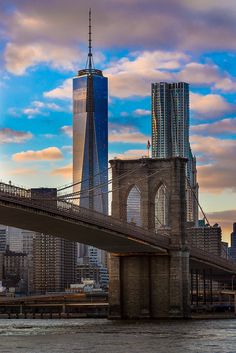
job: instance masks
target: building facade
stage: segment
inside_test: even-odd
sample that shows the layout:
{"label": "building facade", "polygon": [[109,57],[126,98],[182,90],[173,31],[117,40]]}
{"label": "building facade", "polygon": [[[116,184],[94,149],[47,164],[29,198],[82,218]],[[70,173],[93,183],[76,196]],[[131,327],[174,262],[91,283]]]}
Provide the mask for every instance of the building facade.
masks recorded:
{"label": "building facade", "polygon": [[231,234],[231,247],[229,249],[229,253],[232,259],[233,258],[236,262],[236,222],[234,223],[233,224],[233,232]]}
{"label": "building facade", "polygon": [[35,235],[33,243],[33,275],[34,293],[43,294],[49,292],[63,292],[70,284],[75,282],[76,251],[75,243],[59,238],[39,233]]}
{"label": "building facade", "polygon": [[[77,252],[76,243],[60,238],[45,234],[35,233],[33,240],[33,291],[36,293],[57,292],[64,291],[72,283],[74,283],[75,279],[76,256]],[[40,188],[38,189],[31,189],[31,194],[36,197],[43,198],[56,199],[57,195],[57,189],[51,188]],[[48,202],[55,202],[53,199]],[[50,235],[50,229],[48,231]]]}
{"label": "building facade", "polygon": [[196,170],[196,159],[192,153],[189,140],[189,86],[186,82],[171,83],[161,82],[152,84],[152,158],[159,158],[182,157],[189,159],[186,168],[186,176],[189,181],[186,181],[187,197],[187,221],[194,221],[197,225],[198,215],[198,208],[197,204],[198,192],[198,188]]}
{"label": "building facade", "polygon": [[3,255],[3,284],[7,289],[14,288],[15,291],[22,294],[28,294],[28,261],[27,254],[21,252],[17,252],[11,251],[8,247]]}
{"label": "building facade", "polygon": [[217,224],[216,224],[212,226],[206,226],[189,228],[188,231],[188,240],[190,245],[192,246],[200,249],[211,254],[221,257],[225,247],[226,246],[222,244],[222,234],[221,227]]}
{"label": "building facade", "polygon": [[[77,194],[78,199],[77,203],[82,207],[92,209],[101,213],[108,214],[108,79],[104,77],[101,70],[95,69],[92,56],[91,35],[91,13],[90,11],[89,22],[89,50],[86,68],[82,70],[78,71],[78,75],[73,79],[73,192]],[[79,258],[89,256],[89,247],[79,243],[78,248]],[[97,257],[103,258],[104,256],[100,250],[101,254]]]}

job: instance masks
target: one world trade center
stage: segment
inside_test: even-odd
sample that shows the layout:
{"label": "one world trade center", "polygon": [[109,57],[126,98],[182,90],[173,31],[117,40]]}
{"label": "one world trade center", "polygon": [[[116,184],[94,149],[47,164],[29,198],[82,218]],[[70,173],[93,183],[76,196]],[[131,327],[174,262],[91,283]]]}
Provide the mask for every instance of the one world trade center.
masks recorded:
{"label": "one world trade center", "polygon": [[91,34],[91,9],[89,12],[89,46],[87,62],[85,69],[79,70],[77,75],[73,80],[73,183],[74,187],[73,192],[78,195],[78,204],[82,207],[88,208],[106,214],[108,213],[108,141],[108,79],[104,77],[101,70],[95,69],[93,61]]}

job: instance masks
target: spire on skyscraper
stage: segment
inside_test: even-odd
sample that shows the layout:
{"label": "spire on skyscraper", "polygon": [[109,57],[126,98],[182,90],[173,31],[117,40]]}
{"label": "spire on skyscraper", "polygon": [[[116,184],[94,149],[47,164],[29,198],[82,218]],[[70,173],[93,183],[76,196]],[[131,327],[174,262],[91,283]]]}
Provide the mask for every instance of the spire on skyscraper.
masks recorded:
{"label": "spire on skyscraper", "polygon": [[91,28],[92,30],[91,17],[91,7],[89,10],[89,30],[88,47],[88,56],[86,65],[86,69],[88,68],[90,72],[94,67],[92,51],[92,32]]}

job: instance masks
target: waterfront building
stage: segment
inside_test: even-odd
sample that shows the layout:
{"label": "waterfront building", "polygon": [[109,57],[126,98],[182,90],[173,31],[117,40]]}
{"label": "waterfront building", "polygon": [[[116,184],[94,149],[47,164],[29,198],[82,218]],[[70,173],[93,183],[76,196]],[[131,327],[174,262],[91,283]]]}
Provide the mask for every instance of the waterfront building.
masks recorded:
{"label": "waterfront building", "polygon": [[3,258],[2,260],[3,270],[2,269],[3,285],[8,289],[13,288],[17,292],[21,294],[27,294],[28,290],[28,261],[27,254],[20,252],[16,252],[9,250],[8,246],[4,254],[2,254]]}
{"label": "waterfront building", "polygon": [[[152,84],[152,158],[160,158],[183,157],[188,159],[186,170],[186,176],[189,181],[186,181],[187,197],[187,220],[191,222],[192,220],[197,226],[198,214],[198,207],[197,203],[198,193],[198,188],[196,172],[196,159],[192,153],[189,140],[189,84],[184,82],[172,83],[161,82]],[[158,215],[163,219],[164,215]]]}
{"label": "waterfront building", "polygon": [[[72,283],[74,283],[75,279],[76,253],[76,243],[60,238],[45,234],[35,233],[33,240],[33,287],[35,293],[58,292],[63,291]],[[40,195],[44,198],[50,198],[55,199],[57,195],[57,189],[44,188],[42,189],[32,189],[31,191],[32,195]],[[54,202],[53,200],[48,202]]]}
{"label": "waterfront building", "polygon": [[83,280],[87,279],[94,280],[97,286],[99,284],[100,280],[100,276],[99,267],[88,262],[84,261],[84,263],[82,264],[77,264],[76,269],[76,283],[80,283],[79,284],[83,282]]}
{"label": "waterfront building", "polygon": [[36,293],[43,294],[49,292],[60,292],[65,290],[70,284],[75,282],[76,247],[73,242],[52,236],[39,233],[35,235],[33,243],[33,276],[34,292]]}
{"label": "waterfront building", "polygon": [[0,253],[1,253],[5,252],[6,248],[6,240],[7,230],[7,226],[1,225],[0,226]]}
{"label": "waterfront building", "polygon": [[[108,79],[104,77],[102,71],[95,68],[93,61],[91,33],[91,9],[89,15],[89,47],[86,68],[78,71],[78,75],[73,80],[73,186],[73,190],[78,196],[78,204],[82,207],[91,209],[106,214],[108,213]],[[78,246],[78,253],[80,258],[88,256],[91,251],[90,247],[80,244]],[[100,249],[100,253],[99,257],[104,259],[104,255]]]}
{"label": "waterfront building", "polygon": [[225,247],[224,243],[222,246],[222,233],[221,228],[218,224],[216,224],[212,226],[205,225],[200,227],[196,227],[188,228],[188,237],[189,245],[200,249],[211,254],[221,257],[223,251],[222,247],[223,245]]}

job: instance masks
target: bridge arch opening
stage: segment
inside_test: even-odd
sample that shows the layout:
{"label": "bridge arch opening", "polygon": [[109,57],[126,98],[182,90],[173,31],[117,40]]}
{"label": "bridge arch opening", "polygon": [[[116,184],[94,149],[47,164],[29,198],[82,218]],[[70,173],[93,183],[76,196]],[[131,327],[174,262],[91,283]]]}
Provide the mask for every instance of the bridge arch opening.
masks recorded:
{"label": "bridge arch opening", "polygon": [[168,192],[165,184],[163,182],[158,188],[158,189],[155,196],[155,229],[158,229],[166,227],[169,225],[169,201]]}
{"label": "bridge arch opening", "polygon": [[127,197],[127,208],[126,206],[127,212],[127,222],[137,224],[135,225],[140,226],[142,225],[141,210],[141,193],[139,188],[137,187],[139,186],[134,185],[130,190]]}

